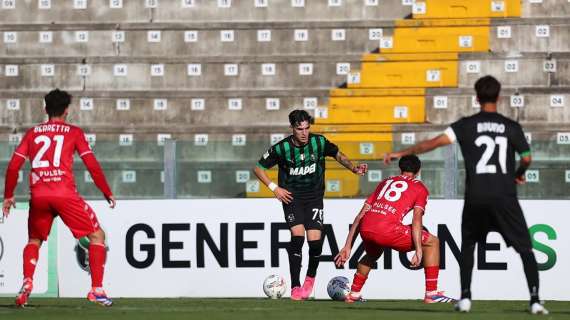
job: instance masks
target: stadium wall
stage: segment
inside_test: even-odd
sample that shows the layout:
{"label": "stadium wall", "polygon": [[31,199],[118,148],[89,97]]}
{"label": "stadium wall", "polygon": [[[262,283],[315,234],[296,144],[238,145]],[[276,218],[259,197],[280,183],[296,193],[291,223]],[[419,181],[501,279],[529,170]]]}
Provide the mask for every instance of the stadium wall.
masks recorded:
{"label": "stadium wall", "polygon": [[[114,211],[109,210],[105,202],[91,202],[108,236],[109,252],[104,285],[113,297],[263,297],[262,282],[269,274],[282,274],[288,281],[288,268],[286,248],[289,235],[283,220],[281,205],[273,199],[242,199],[238,200],[168,200],[122,201]],[[522,201],[541,271],[541,298],[548,300],[570,300],[570,293],[562,281],[570,267],[570,223],[567,213],[570,208],[570,201]],[[528,298],[521,262],[514,250],[508,249],[500,236],[494,232],[488,236],[486,244],[476,251],[476,270],[474,274],[473,289],[475,299],[492,299],[511,300]],[[453,296],[459,294],[459,273],[457,261],[460,243],[460,225],[462,200],[432,200],[428,205],[424,223],[428,229],[440,237],[442,248],[442,267],[439,286]],[[351,279],[356,265],[356,258],[342,269],[336,269],[331,261],[343,244],[351,222],[362,205],[362,200],[325,200],[326,236],[321,264],[317,278],[315,298],[327,298],[326,283],[334,276],[345,276]],[[422,270],[408,270],[406,255],[391,252],[378,262],[379,269],[372,272],[363,293],[368,299],[417,299],[422,297],[424,283]],[[89,274],[84,270],[85,252],[64,225],[59,221],[57,233],[51,239],[57,238],[57,263],[59,295],[63,297],[84,297],[89,287]],[[25,242],[25,212],[17,212],[0,227],[2,239],[21,237],[11,247],[10,258],[0,259],[0,270],[10,270],[9,277],[17,279],[9,287],[1,288],[3,293],[16,293],[21,279],[21,250]],[[42,257],[38,266],[41,271],[45,269],[46,260]],[[359,240],[352,251],[361,250]],[[46,291],[45,285],[38,285],[38,289]]]}

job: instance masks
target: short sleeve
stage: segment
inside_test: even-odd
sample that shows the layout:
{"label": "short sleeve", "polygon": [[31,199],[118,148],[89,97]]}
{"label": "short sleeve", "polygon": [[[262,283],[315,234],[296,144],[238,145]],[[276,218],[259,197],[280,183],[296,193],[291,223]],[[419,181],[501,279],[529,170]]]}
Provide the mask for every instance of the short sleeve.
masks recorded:
{"label": "short sleeve", "polygon": [[325,156],[334,157],[338,154],[339,149],[337,145],[331,142],[327,139],[325,137],[325,145],[324,152]]}
{"label": "short sleeve", "polygon": [[514,149],[521,157],[525,157],[530,155],[531,153],[530,147],[526,138],[524,134],[524,132],[520,124],[516,123],[510,139]]}
{"label": "short sleeve", "polygon": [[92,153],[91,147],[90,146],[86,138],[84,133],[81,129],[77,128],[76,129],[76,136],[77,134],[75,141],[75,148],[78,153],[80,157],[82,157],[88,154]]}
{"label": "short sleeve", "polygon": [[414,208],[419,208],[423,210],[425,213],[425,210],[427,203],[429,195],[429,192],[425,186],[419,184],[416,199],[414,204]]}
{"label": "short sleeve", "polygon": [[266,170],[271,168],[276,165],[279,161],[279,155],[277,152],[277,145],[274,145],[265,152],[260,159],[257,164],[257,166],[261,168]]}
{"label": "short sleeve", "polygon": [[448,137],[450,139],[451,143],[460,142],[461,140],[461,127],[462,129],[461,123],[462,119],[451,124],[444,132]]}
{"label": "short sleeve", "polygon": [[14,151],[14,154],[23,158],[26,159],[29,157],[29,153],[30,149],[29,149],[31,137],[32,136],[31,132],[33,132],[30,130],[26,132],[26,133],[19,144]]}

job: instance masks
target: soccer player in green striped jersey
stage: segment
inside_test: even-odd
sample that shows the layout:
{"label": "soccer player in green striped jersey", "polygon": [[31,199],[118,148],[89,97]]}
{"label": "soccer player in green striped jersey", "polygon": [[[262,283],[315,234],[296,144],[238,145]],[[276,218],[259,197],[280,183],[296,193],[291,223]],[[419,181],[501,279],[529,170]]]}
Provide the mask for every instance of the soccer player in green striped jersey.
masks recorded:
{"label": "soccer player in green striped jersey", "polygon": [[[313,289],[316,274],[322,249],[323,207],[323,200],[325,189],[325,157],[332,157],[346,168],[354,173],[363,176],[367,171],[367,164],[354,165],[339,149],[335,144],[327,140],[324,136],[310,133],[312,118],[305,110],[294,110],[289,115],[289,120],[292,131],[291,135],[272,146],[261,158],[254,169],[256,175],[274,194],[276,198],[282,202],[285,218],[291,230],[291,238],[288,250],[291,278],[291,299],[296,300],[304,300],[309,297]],[[306,233],[309,247],[309,261],[307,273],[303,286],[300,285],[301,254]],[[269,178],[265,171],[278,164],[278,183],[276,184]]]}

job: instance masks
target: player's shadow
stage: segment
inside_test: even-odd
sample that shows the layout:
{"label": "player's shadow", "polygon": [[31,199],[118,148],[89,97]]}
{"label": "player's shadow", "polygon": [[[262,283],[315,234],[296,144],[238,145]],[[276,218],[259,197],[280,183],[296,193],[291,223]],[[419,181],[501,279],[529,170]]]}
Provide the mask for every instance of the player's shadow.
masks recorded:
{"label": "player's shadow", "polygon": [[[0,304],[0,309],[21,309],[21,307],[17,307],[16,305],[12,304]],[[32,308],[32,309],[35,307],[31,306],[26,306],[26,308]]]}
{"label": "player's shadow", "polygon": [[[363,303],[362,308],[368,310],[383,311],[402,312],[406,312],[429,313],[447,313],[453,311],[452,307],[448,310],[439,310],[427,309],[423,308],[421,309],[409,308],[379,307],[375,307],[369,308],[364,304]],[[333,308],[340,309],[360,309],[360,306],[356,305],[354,306],[335,307]]]}

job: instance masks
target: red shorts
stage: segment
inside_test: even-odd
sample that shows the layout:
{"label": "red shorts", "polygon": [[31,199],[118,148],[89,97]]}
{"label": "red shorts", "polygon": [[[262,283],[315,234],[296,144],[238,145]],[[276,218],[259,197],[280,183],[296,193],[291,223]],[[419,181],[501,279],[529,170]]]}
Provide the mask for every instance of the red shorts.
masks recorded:
{"label": "red shorts", "polygon": [[[411,225],[398,225],[400,226],[390,227],[372,231],[368,230],[361,231],[360,234],[363,240],[364,246],[366,253],[372,256],[378,256],[382,253],[382,248],[390,248],[402,252],[408,252],[415,249],[413,242],[412,229]],[[422,244],[425,244],[430,236],[429,232],[424,229],[422,232]]]}
{"label": "red shorts", "polygon": [[72,197],[38,197],[30,199],[30,205],[28,221],[28,231],[29,237],[46,241],[50,232],[54,218],[59,216],[72,233],[75,238],[80,238],[99,230],[100,226],[94,211],[91,208],[79,195]]}

